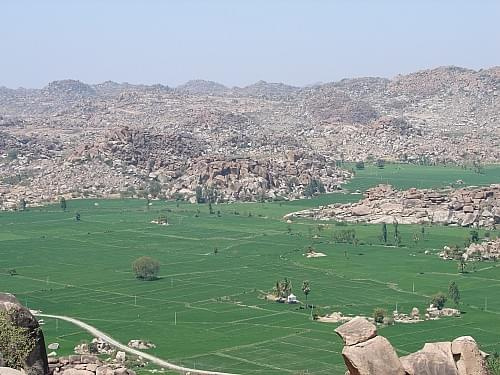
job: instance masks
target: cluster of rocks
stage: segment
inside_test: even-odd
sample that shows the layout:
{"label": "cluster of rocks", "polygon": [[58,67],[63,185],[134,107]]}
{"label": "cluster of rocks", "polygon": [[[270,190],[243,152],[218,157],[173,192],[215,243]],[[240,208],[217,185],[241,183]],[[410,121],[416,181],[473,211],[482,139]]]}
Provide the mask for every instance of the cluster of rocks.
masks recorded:
{"label": "cluster of rocks", "polygon": [[111,361],[102,361],[97,356],[91,355],[71,355],[66,357],[49,357],[49,374],[53,375],[57,374],[64,375],[136,375],[135,371],[129,369],[124,365],[125,357],[118,356],[118,359]]}
{"label": "cluster of rocks", "polygon": [[294,217],[306,217],[321,220],[334,220],[351,222],[415,224],[433,223],[468,227],[473,226],[490,228],[500,223],[500,185],[496,184],[488,187],[481,187],[443,190],[417,189],[413,188],[405,191],[394,190],[390,185],[380,185],[367,191],[363,200],[352,204],[337,204],[291,213],[285,216],[285,220]]}
{"label": "cluster of rocks", "polygon": [[444,246],[443,250],[439,254],[440,257],[446,260],[451,260],[456,259],[460,257],[466,261],[477,260],[490,260],[497,261],[500,257],[500,238],[496,238],[479,243],[473,243],[466,247],[464,252],[459,249],[451,248],[448,246]]}
{"label": "cluster of rocks", "polygon": [[488,375],[488,372],[485,359],[486,355],[481,351],[473,338],[469,336],[460,337],[450,342],[426,343],[420,351],[398,358],[395,350],[387,339],[378,335],[376,326],[364,318],[358,317],[338,327],[335,331],[342,339],[345,345],[342,351],[342,355],[347,368],[346,375],[476,375]]}
{"label": "cluster of rocks", "polygon": [[[159,176],[176,179],[187,170],[197,169],[197,163],[207,159],[227,162],[242,159],[263,162],[281,160],[287,151],[302,151],[320,161],[351,161],[381,158],[391,160],[426,164],[445,163],[464,164],[498,162],[500,158],[498,129],[500,101],[498,93],[499,68],[476,71],[451,67],[444,67],[389,79],[375,78],[346,79],[341,81],[305,87],[298,87],[261,81],[243,88],[228,88],[214,82],[192,81],[175,89],[160,85],[149,86],[110,82],[92,85],[72,80],[54,81],[42,89],[0,89],[0,171],[4,200],[15,201],[23,194],[28,194],[31,202],[41,201],[46,183],[62,194],[108,196],[121,189],[141,189]],[[95,174],[105,176],[102,186],[93,187]],[[6,157],[12,150],[19,154],[16,160]],[[33,186],[10,194],[11,190],[24,185]],[[74,171],[72,175],[60,175],[66,169]],[[293,191],[290,196],[300,195],[300,191]],[[168,187],[169,193],[180,189]]]}
{"label": "cluster of rocks", "polygon": [[497,239],[481,242],[483,243],[474,243],[469,245],[465,250],[463,256],[465,260],[477,258],[481,258],[483,260],[496,260],[500,258],[500,238],[495,238]]}

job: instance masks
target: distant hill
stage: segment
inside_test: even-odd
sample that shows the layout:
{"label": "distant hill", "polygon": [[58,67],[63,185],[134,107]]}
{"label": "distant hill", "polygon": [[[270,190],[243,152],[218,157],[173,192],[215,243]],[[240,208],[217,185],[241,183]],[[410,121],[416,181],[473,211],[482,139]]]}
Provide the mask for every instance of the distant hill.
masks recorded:
{"label": "distant hill", "polygon": [[230,91],[226,86],[219,83],[211,81],[201,80],[190,80],[184,84],[176,87],[176,91],[181,92],[185,92],[191,94],[219,95],[222,95]]}

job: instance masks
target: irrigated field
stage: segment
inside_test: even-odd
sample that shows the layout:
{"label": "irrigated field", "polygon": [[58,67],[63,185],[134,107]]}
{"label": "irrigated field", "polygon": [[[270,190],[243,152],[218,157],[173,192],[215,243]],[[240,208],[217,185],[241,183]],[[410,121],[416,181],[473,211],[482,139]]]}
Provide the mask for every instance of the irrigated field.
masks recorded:
{"label": "irrigated field", "polygon": [[[221,216],[209,214],[207,205],[155,201],[148,209],[144,200],[68,201],[68,212],[63,212],[56,206],[22,212],[0,214],[0,290],[12,292],[31,308],[40,309],[47,313],[75,317],[95,326],[125,343],[132,339],[149,339],[158,346],[150,352],[162,358],[191,367],[237,372],[243,374],[295,374],[305,370],[312,374],[344,374],[344,367],[340,353],[343,345],[332,330],[337,326],[310,320],[311,310],[292,305],[273,303],[261,298],[264,292],[272,289],[277,279],[292,279],[294,293],[304,301],[300,288],[303,280],[311,281],[310,303],[321,306],[321,311],[371,315],[375,306],[409,312],[414,305],[424,310],[432,293],[446,290],[450,281],[455,279],[461,291],[464,311],[463,317],[381,328],[381,334],[388,337],[401,355],[419,349],[425,341],[449,340],[462,335],[473,335],[486,351],[500,350],[500,301],[498,297],[500,270],[495,263],[482,262],[469,267],[470,273],[458,275],[456,263],[442,261],[435,255],[445,244],[462,243],[469,234],[468,228],[426,227],[424,239],[413,242],[413,232],[420,232],[420,227],[399,225],[403,240],[401,248],[382,246],[379,239],[380,226],[352,225],[360,241],[358,246],[333,243],[332,232],[347,227],[331,225],[319,230],[316,222],[301,221],[288,225],[280,219],[287,212],[329,202],[359,200],[359,195],[332,194],[311,200],[282,203],[213,205]],[[393,166],[382,171],[369,169],[361,172],[351,184],[351,189],[366,188],[381,179],[408,187],[410,175],[438,186],[460,179],[458,172],[449,168],[449,176],[432,168],[413,168],[403,174],[392,175]],[[43,328],[48,343],[56,341],[61,344],[60,354],[69,353],[80,340],[89,339],[88,335],[70,324],[47,319]],[[149,282],[136,280],[131,270],[131,261],[142,255],[149,255],[161,261],[161,279]],[[498,182],[498,169],[492,168],[475,180],[473,172],[465,182],[471,184]],[[308,259],[302,255],[310,244],[327,257]],[[171,226],[160,226],[149,223],[160,214],[167,215]],[[75,210],[81,213],[81,223],[74,220]],[[16,269],[18,276],[7,276],[8,269]]]}

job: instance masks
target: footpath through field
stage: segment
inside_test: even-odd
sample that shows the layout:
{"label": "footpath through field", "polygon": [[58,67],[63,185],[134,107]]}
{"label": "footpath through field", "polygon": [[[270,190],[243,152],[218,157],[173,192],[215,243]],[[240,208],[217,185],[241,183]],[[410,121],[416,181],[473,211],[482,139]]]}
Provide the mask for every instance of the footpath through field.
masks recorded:
{"label": "footpath through field", "polygon": [[177,371],[183,374],[216,375],[239,375],[230,373],[201,370],[197,369],[193,369],[176,365],[146,353],[129,347],[117,341],[108,335],[97,329],[96,328],[81,321],[70,317],[65,316],[53,315],[34,312],[35,316],[63,320],[74,324],[87,331],[94,336],[99,338],[113,346],[121,350],[134,355],[139,356],[165,368]]}

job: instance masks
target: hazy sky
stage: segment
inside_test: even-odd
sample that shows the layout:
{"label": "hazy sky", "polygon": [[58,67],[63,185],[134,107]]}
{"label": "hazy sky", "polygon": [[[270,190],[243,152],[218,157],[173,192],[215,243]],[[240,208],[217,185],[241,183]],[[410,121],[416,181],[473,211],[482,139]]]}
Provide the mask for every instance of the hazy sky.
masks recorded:
{"label": "hazy sky", "polygon": [[0,86],[17,87],[41,87],[53,80],[71,78],[93,83],[109,80],[151,84],[158,83],[174,86],[191,79],[208,79],[231,85],[246,85],[261,79],[273,82],[280,81],[298,85],[358,76],[392,76],[399,74],[442,65],[458,65],[477,69],[500,64],[500,1],[496,0],[364,0],[327,1],[311,0],[180,0],[176,1],[88,0],[0,0]]}

